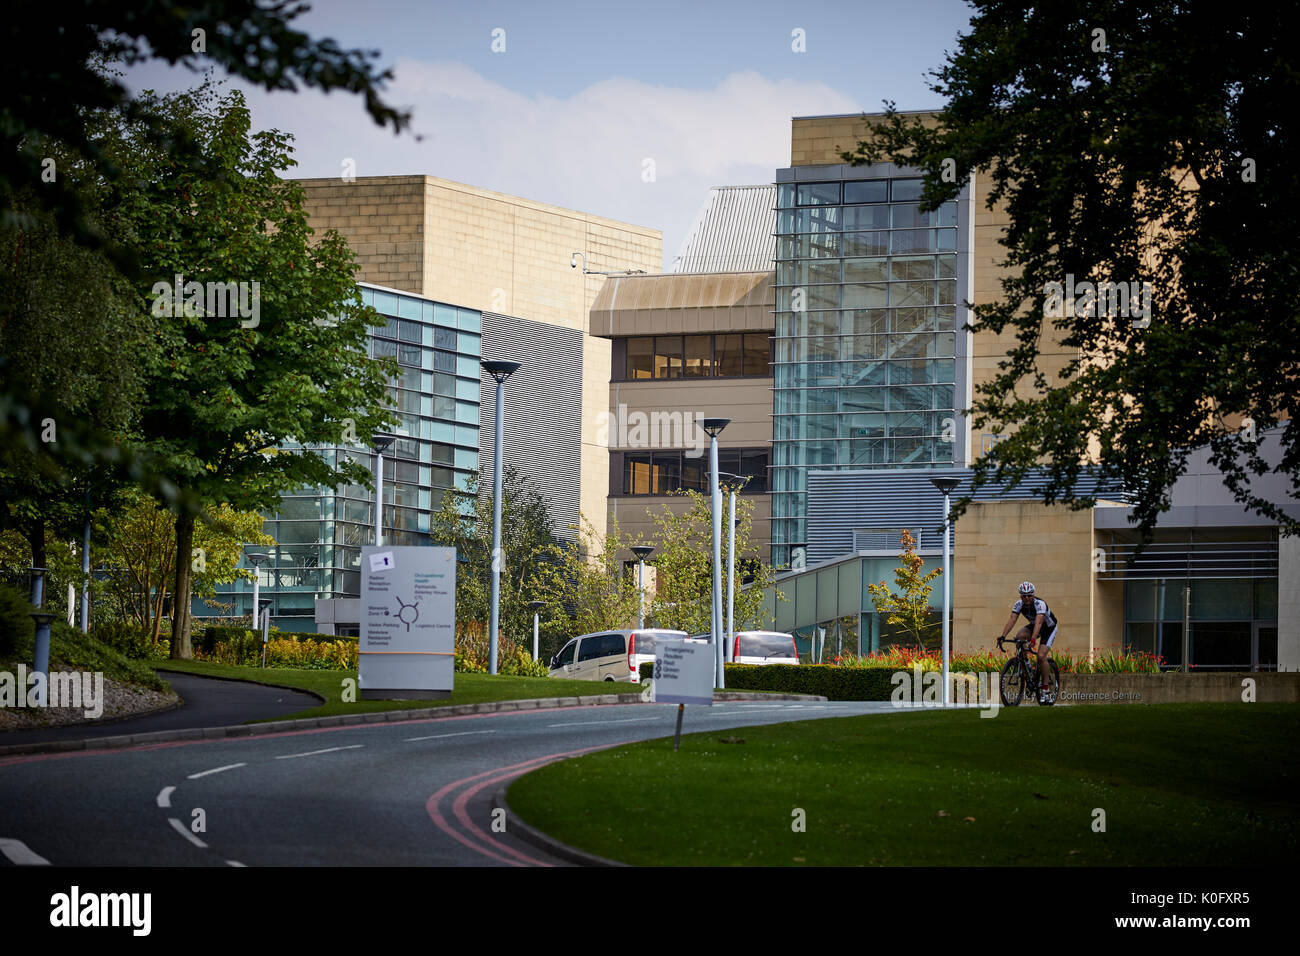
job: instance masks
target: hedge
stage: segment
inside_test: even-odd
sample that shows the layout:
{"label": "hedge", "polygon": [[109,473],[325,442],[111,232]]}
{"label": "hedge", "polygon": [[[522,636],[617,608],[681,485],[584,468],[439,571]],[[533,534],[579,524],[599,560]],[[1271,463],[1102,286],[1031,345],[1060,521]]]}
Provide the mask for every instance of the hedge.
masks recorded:
{"label": "hedge", "polygon": [[[892,677],[900,671],[908,675],[908,694],[912,693],[913,672],[891,666],[771,665],[725,664],[726,690],[748,690],[819,695],[835,701],[891,701],[898,686]],[[647,682],[653,675],[653,663],[641,664],[640,677]]]}
{"label": "hedge", "polygon": [[[209,625],[200,633],[196,632],[192,637],[192,645],[195,650],[209,655],[213,654],[218,643],[235,641],[239,642],[254,636],[260,647],[260,635],[255,635],[250,628],[219,625]],[[307,632],[289,632],[272,629],[269,640],[286,639],[293,639],[331,645],[337,642],[359,643],[359,638],[355,636],[346,636]]]}

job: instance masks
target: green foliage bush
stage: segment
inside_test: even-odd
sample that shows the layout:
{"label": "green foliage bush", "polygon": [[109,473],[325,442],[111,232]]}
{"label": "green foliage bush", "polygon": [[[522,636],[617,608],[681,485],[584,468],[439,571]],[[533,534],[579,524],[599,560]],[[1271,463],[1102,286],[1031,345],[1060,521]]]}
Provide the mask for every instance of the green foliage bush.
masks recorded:
{"label": "green foliage bush", "polygon": [[[301,635],[279,633],[266,643],[266,667],[271,668],[287,668],[321,670],[348,670],[357,668],[359,644],[356,638],[316,635],[312,636],[330,638],[329,642],[315,639],[301,640]],[[259,666],[262,661],[262,643],[260,635],[248,629],[234,628],[220,628],[224,638],[211,642],[211,651],[195,644],[195,658],[228,665],[245,666]]]}
{"label": "green foliage bush", "polygon": [[156,645],[150,636],[131,621],[112,621],[94,628],[93,635],[96,639],[134,660],[166,660],[170,654],[170,640],[161,637]]}
{"label": "green foliage bush", "polygon": [[32,645],[35,624],[29,614],[34,610],[28,601],[26,595],[10,585],[0,585],[0,660],[6,660],[16,656],[21,648]]}
{"label": "green foliage bush", "polygon": [[167,690],[168,686],[145,661],[132,659],[118,650],[60,621],[55,621],[52,626],[50,655],[52,669],[97,672],[103,672],[106,678],[138,684],[156,690]]}

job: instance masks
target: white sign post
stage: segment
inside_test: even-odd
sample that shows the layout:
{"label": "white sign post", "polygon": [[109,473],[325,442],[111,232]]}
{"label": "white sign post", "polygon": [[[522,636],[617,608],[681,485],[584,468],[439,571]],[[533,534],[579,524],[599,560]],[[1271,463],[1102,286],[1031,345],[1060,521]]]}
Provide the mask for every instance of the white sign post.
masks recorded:
{"label": "white sign post", "polygon": [[716,666],[712,644],[662,643],[656,645],[654,672],[654,701],[678,704],[674,749],[678,751],[685,704],[712,706]]}
{"label": "white sign post", "polygon": [[451,547],[362,547],[362,572],[358,690],[362,699],[443,699],[450,696],[454,683],[456,552]]}

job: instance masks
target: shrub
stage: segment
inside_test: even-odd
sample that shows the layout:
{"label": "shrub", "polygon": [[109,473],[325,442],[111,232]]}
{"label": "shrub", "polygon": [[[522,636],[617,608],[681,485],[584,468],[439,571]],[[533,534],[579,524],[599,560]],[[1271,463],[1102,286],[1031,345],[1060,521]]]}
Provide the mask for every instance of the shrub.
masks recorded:
{"label": "shrub", "polygon": [[[490,671],[490,645],[484,629],[469,626],[458,629],[455,645],[455,670],[459,672],[486,673]],[[549,667],[544,660],[534,660],[521,642],[503,635],[498,644],[498,675],[545,677],[549,675]]]}
{"label": "shrub", "polygon": [[[357,668],[359,644],[356,638],[336,637],[329,641],[315,640],[300,640],[298,635],[282,634],[270,639],[266,644],[266,667],[271,668],[286,668],[324,670],[351,670]],[[233,632],[224,638],[213,643],[210,651],[195,647],[195,658],[232,666],[260,666],[262,659],[262,642],[259,634],[247,629],[227,628],[221,630]]]}
{"label": "shrub", "polygon": [[26,595],[10,585],[0,585],[0,660],[9,659],[19,655],[20,650],[31,645],[34,638],[34,623],[30,615],[34,609],[27,599]]}
{"label": "shrub", "polygon": [[169,655],[170,641],[160,639],[159,644],[167,647],[169,653],[162,653],[150,636],[130,621],[112,621],[94,628],[93,635],[96,639],[119,651],[129,658],[136,660],[160,659]]}

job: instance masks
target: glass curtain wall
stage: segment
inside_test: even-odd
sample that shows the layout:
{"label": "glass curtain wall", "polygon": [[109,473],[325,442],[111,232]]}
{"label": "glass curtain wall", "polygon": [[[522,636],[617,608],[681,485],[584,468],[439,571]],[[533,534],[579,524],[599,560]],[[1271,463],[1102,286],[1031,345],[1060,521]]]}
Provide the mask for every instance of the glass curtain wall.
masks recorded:
{"label": "glass curtain wall", "polygon": [[949,202],[933,213],[919,210],[921,179],[907,178],[778,184],[772,493],[772,561],[778,567],[789,564],[790,544],[806,541],[806,473],[811,469],[950,466],[954,443],[944,436],[946,419],[960,419],[954,410],[958,228],[957,202]]}
{"label": "glass curtain wall", "polygon": [[[369,345],[371,355],[395,357],[400,371],[390,380],[389,405],[399,419],[391,431],[399,437],[384,454],[384,542],[393,545],[430,545],[430,520],[447,488],[467,488],[470,475],[478,469],[481,312],[362,285],[360,293],[363,304],[375,307],[382,323],[372,327]],[[313,631],[315,600],[360,596],[360,547],[374,543],[374,491],[358,484],[333,488],[305,488],[283,496],[278,508],[265,513],[264,531],[275,539],[269,562],[260,569],[261,598],[271,600],[276,625],[287,630]],[[365,435],[356,446],[318,449],[333,465],[348,457],[374,474],[377,461]],[[252,604],[252,582],[238,581],[216,596],[220,604],[233,606],[233,615],[250,615]],[[196,600],[194,614],[200,618],[222,613]]]}

